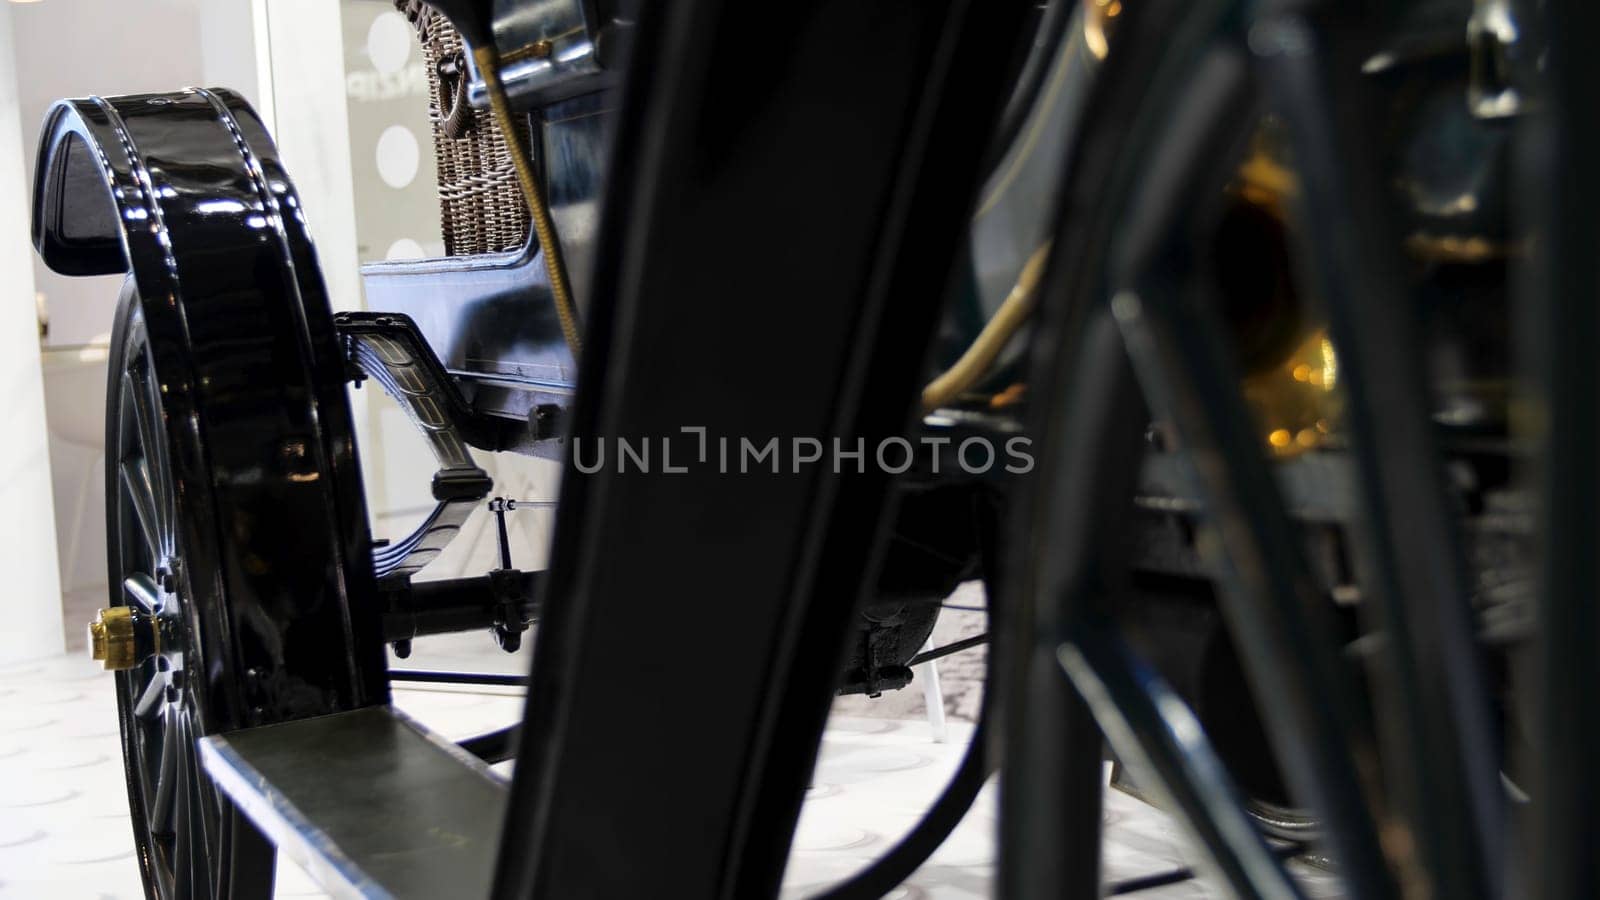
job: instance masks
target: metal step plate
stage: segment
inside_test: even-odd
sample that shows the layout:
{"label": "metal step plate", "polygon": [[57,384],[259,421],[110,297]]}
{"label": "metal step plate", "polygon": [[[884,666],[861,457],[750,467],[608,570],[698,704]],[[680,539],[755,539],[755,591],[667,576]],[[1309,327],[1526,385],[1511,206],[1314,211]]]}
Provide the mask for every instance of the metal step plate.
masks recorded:
{"label": "metal step plate", "polygon": [[391,707],[370,708],[204,738],[199,742],[205,768],[223,792],[284,852],[336,897],[391,898],[488,897],[506,804],[506,785],[486,765]]}

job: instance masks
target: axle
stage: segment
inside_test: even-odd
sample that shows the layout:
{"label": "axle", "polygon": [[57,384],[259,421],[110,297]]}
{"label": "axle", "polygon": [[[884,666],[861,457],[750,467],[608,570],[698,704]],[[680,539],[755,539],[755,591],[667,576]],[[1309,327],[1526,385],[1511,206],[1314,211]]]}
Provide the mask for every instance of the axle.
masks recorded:
{"label": "axle", "polygon": [[415,583],[406,578],[385,580],[379,584],[384,610],[382,619],[384,642],[408,642],[414,637],[485,629],[520,630],[536,618],[538,589],[544,573],[506,569],[478,576]]}

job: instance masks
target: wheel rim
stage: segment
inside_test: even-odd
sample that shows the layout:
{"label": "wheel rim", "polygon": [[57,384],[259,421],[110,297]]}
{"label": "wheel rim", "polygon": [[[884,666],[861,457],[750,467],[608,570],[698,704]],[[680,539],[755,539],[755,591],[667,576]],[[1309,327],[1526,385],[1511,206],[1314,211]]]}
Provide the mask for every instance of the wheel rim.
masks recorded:
{"label": "wheel rim", "polygon": [[110,373],[113,383],[108,462],[115,465],[114,494],[107,499],[113,552],[111,583],[122,588],[112,603],[127,606],[151,637],[135,667],[118,673],[118,696],[134,826],[150,893],[162,897],[214,897],[222,819],[219,799],[200,767],[195,740],[207,732],[199,691],[193,690],[185,674],[202,670],[189,619],[191,607],[177,527],[179,511],[168,451],[159,380],[155,376],[147,333],[136,301],[129,304],[118,367]]}

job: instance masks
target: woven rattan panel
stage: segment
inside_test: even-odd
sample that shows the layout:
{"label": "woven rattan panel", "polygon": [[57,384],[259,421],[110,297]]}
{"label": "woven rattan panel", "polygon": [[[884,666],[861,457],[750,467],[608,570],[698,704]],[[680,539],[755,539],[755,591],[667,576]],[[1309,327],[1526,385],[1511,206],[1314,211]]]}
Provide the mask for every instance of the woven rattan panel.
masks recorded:
{"label": "woven rattan panel", "polygon": [[430,117],[433,127],[443,239],[446,255],[456,256],[519,250],[527,240],[529,225],[528,212],[518,187],[509,149],[502,133],[489,111],[473,110],[466,101],[467,65],[462,39],[448,21],[419,0],[396,0],[396,6],[418,30],[429,78]]}

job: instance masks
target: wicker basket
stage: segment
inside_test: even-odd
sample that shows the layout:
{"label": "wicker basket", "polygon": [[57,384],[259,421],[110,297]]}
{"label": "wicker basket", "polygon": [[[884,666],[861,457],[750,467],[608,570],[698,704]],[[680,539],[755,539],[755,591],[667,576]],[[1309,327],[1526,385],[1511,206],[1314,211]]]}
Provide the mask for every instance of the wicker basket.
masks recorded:
{"label": "wicker basket", "polygon": [[414,24],[421,42],[429,78],[430,117],[433,127],[443,239],[446,255],[454,256],[513,251],[525,246],[530,226],[528,212],[518,187],[509,148],[495,120],[488,112],[472,109],[465,99],[467,68],[462,38],[448,21],[420,0],[396,0],[396,6]]}

